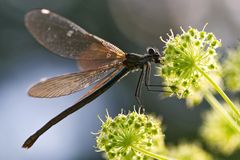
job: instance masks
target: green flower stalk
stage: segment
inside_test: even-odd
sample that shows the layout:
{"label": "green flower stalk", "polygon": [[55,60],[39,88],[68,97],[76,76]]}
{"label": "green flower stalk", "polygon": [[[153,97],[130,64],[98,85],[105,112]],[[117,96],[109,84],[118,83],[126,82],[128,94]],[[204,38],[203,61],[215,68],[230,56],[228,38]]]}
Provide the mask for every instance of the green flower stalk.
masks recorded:
{"label": "green flower stalk", "polygon": [[231,49],[227,51],[228,55],[223,64],[223,71],[224,83],[227,89],[234,92],[240,91],[240,57],[240,46],[238,46],[237,49]]}
{"label": "green flower stalk", "polygon": [[170,155],[175,157],[179,159],[180,160],[213,160],[212,156],[201,148],[200,144],[196,143],[190,143],[182,142],[177,146],[173,146],[169,148],[169,153]]}
{"label": "green flower stalk", "polygon": [[240,133],[240,127],[238,121],[230,114],[228,112],[222,104],[218,102],[218,100],[213,96],[211,92],[205,92],[205,98],[208,102],[213,108],[215,110],[225,118],[227,124],[227,121],[231,127],[239,133]]}
{"label": "green flower stalk", "polygon": [[104,122],[102,120],[102,125],[101,129],[97,134],[96,140],[97,144],[97,148],[101,151],[105,152],[107,159],[114,160],[130,160],[134,159],[139,160],[146,158],[146,156],[161,160],[169,160],[170,158],[150,152],[153,145],[153,140],[157,137],[162,139],[159,140],[163,142],[164,136],[162,132],[160,127],[160,123],[150,116],[148,116],[134,111],[127,114],[128,115],[118,114],[113,120],[108,114],[106,117],[106,121]]}
{"label": "green flower stalk", "polygon": [[213,33],[208,33],[203,30],[199,31],[189,26],[189,29],[185,32],[181,27],[183,34],[174,36],[173,32],[171,30],[171,35],[167,35],[170,37],[166,42],[161,38],[165,45],[163,53],[164,57],[162,62],[163,64],[160,70],[160,74],[164,79],[167,86],[170,86],[171,91],[176,94],[178,98],[185,98],[189,96],[194,90],[194,89],[206,84],[202,83],[203,79],[209,82],[210,85],[217,91],[236,114],[240,119],[240,113],[238,109],[234,104],[223,91],[217,83],[213,79],[210,75],[219,72],[220,69],[216,55],[216,49],[221,46],[221,41],[216,38]]}
{"label": "green flower stalk", "polygon": [[[226,121],[226,117],[222,114],[220,114],[218,110],[212,110],[205,113],[204,118],[203,116],[204,121],[203,125],[200,130],[201,135],[208,145],[214,149],[216,149],[222,153],[226,155],[230,155],[231,154],[235,151],[240,149],[240,135],[238,130],[229,125],[228,121]],[[239,124],[240,124],[240,122],[238,118],[237,120],[235,114],[228,110],[230,109],[228,107],[227,109],[227,104],[224,104],[224,109],[230,112],[231,118],[236,120],[235,121]]]}

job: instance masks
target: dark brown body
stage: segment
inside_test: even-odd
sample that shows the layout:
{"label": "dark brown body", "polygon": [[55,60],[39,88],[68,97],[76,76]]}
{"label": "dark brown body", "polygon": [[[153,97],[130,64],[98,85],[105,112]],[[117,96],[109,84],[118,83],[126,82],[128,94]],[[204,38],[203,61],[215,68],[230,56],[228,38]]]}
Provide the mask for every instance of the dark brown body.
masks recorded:
{"label": "dark brown body", "polygon": [[123,63],[129,70],[138,69],[142,69],[144,65],[147,65],[147,63],[152,62],[154,62],[155,58],[156,57],[160,55],[155,56],[157,55],[153,55],[147,54],[142,55],[135,53],[127,53],[126,56],[126,60],[123,61]]}

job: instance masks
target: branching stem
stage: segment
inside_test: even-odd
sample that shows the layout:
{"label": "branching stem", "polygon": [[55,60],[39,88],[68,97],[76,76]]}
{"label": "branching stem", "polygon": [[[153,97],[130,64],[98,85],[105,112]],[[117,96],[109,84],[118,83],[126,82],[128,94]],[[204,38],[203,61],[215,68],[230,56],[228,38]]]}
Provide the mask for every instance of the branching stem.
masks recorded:
{"label": "branching stem", "polygon": [[239,119],[240,117],[240,113],[238,109],[234,104],[224,92],[213,80],[210,76],[209,78],[209,75],[205,73],[202,69],[195,65],[195,68],[206,78],[213,87],[222,97],[225,101],[230,107],[234,113],[238,116]]}
{"label": "branching stem", "polygon": [[240,128],[239,126],[229,114],[218,101],[212,94],[213,93],[207,92],[205,94],[205,98],[211,106],[221,114],[222,114],[227,121],[228,121],[232,128],[236,130],[236,131],[240,133]]}

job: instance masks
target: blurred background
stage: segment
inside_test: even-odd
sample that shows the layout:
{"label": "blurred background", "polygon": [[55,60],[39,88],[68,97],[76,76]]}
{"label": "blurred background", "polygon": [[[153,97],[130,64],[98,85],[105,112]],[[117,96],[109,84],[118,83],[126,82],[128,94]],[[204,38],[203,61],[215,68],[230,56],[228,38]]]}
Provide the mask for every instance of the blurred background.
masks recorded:
{"label": "blurred background", "polygon": [[[53,99],[42,99],[32,98],[27,95],[27,91],[30,86],[44,77],[51,77],[65,73],[75,72],[79,69],[74,61],[62,58],[52,54],[36,42],[24,26],[24,15],[33,8],[47,8],[71,20],[84,28],[88,31],[114,44],[126,52],[145,53],[147,46],[154,46],[162,50],[163,43],[159,40],[159,36],[166,38],[166,34],[171,28],[176,33],[180,32],[179,25],[186,29],[190,25],[201,30],[207,21],[209,23],[206,30],[214,33],[223,43],[223,53],[226,48],[235,46],[240,36],[240,13],[239,8],[240,2],[236,0],[124,0],[40,0],[0,0],[0,116],[0,159],[16,160],[23,159],[32,159],[36,160],[49,159],[53,160],[102,159],[102,154],[95,152],[95,137],[90,132],[97,132],[101,124],[96,115],[104,117],[107,108],[111,116],[115,116],[121,109],[128,110],[133,110],[133,106],[137,104],[134,95],[135,89],[139,74],[138,72],[131,73],[98,98],[77,112],[65,119],[41,136],[32,148],[26,151],[20,147],[27,138],[49,120],[69,106],[76,102],[85,91],[70,96]],[[155,93],[147,92],[145,88],[141,97],[147,113],[153,113],[162,117],[165,128],[166,144],[177,144],[181,139],[194,140],[198,138],[198,127],[202,124],[201,116],[204,111],[210,108],[206,102],[193,109],[186,109],[184,100],[178,100],[174,98],[161,99],[161,93]],[[152,82],[161,83],[160,78],[152,76]],[[240,159],[235,155],[231,159]]]}

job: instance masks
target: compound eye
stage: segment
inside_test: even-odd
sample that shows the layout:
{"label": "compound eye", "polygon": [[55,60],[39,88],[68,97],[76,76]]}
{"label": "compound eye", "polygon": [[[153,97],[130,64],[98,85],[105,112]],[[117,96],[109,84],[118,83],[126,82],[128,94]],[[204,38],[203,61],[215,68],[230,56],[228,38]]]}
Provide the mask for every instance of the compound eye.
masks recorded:
{"label": "compound eye", "polygon": [[155,63],[160,63],[160,59],[155,59]]}
{"label": "compound eye", "polygon": [[148,48],[147,51],[150,55],[153,55],[155,53],[155,49],[151,48]]}

